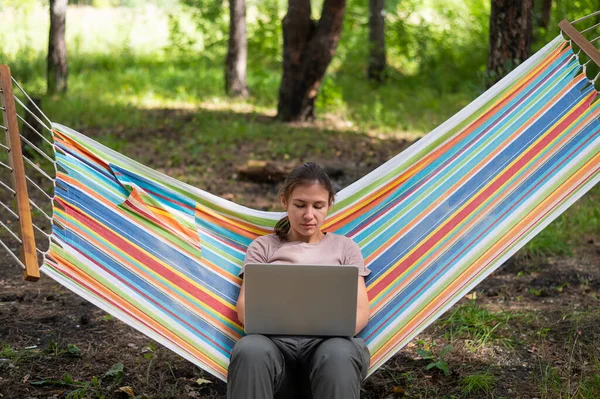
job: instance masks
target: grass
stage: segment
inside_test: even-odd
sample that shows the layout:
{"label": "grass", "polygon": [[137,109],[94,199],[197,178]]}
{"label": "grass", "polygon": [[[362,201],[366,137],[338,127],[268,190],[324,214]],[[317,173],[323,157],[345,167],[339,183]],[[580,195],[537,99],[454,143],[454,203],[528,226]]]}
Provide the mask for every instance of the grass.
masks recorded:
{"label": "grass", "polygon": [[[7,343],[0,343],[0,359],[4,359],[10,364],[14,365],[18,365],[22,362],[26,362],[34,358],[39,355],[40,351],[35,348],[24,348],[18,349],[14,347]],[[2,366],[4,362],[0,362],[0,366]]]}
{"label": "grass", "polygon": [[440,326],[445,330],[444,335],[451,342],[459,338],[466,337],[472,340],[471,349],[474,351],[490,343],[500,343],[507,347],[511,347],[513,343],[512,339],[506,336],[505,328],[514,315],[507,312],[492,312],[480,306],[473,300],[472,300],[457,307],[450,316],[440,321]]}
{"label": "grass", "polygon": [[493,374],[488,371],[484,372],[480,372],[469,375],[464,376],[461,380],[461,384],[463,388],[463,393],[467,395],[476,394],[488,394],[493,391],[496,382],[496,378]]}
{"label": "grass", "polygon": [[538,260],[548,256],[565,255],[570,255],[572,245],[583,238],[589,237],[600,236],[600,208],[598,205],[600,202],[600,186],[596,186],[589,191],[585,196],[580,199],[564,213],[555,220],[526,245],[520,255],[533,260]]}
{"label": "grass", "polygon": [[0,349],[0,358],[12,360],[18,356],[18,351],[17,351],[8,344],[3,344],[1,348]]}
{"label": "grass", "polygon": [[[143,126],[153,122],[144,120],[143,109],[166,108],[210,108],[229,109],[238,106],[257,113],[271,113],[275,110],[281,72],[277,54],[275,62],[249,57],[248,82],[253,97],[244,101],[232,101],[224,95],[223,61],[225,54],[224,47],[213,47],[210,52],[188,47],[184,52],[171,52],[167,16],[157,17],[150,26],[155,10],[151,7],[142,8],[139,15],[134,17],[130,9],[109,9],[96,11],[96,18],[89,8],[71,7],[68,32],[69,98],[45,98],[44,109],[54,120],[73,126],[113,128]],[[401,131],[413,138],[422,136],[468,103],[483,89],[480,85],[465,85],[443,97],[440,88],[428,81],[428,76],[402,72],[407,66],[401,62],[384,86],[373,85],[364,78],[365,59],[360,49],[355,51],[343,47],[353,42],[358,49],[364,47],[366,42],[348,36],[323,83],[317,105],[319,116],[331,115],[353,128],[389,133]],[[5,41],[21,44],[3,49],[0,58],[11,65],[15,77],[25,84],[27,91],[43,96],[45,89],[45,48],[43,44],[47,34],[45,23],[34,25],[31,21],[43,20],[40,7],[33,7],[29,11],[11,12],[17,17],[2,19],[15,22],[15,26],[6,28]],[[22,28],[28,33],[20,35],[16,23],[22,23]],[[174,11],[178,19],[185,19],[185,13]],[[150,38],[140,35],[134,32],[150,32]],[[147,41],[155,44],[153,51],[147,47]],[[348,17],[349,26],[357,22]],[[473,82],[480,79],[473,73]],[[126,24],[127,31],[119,33]]]}

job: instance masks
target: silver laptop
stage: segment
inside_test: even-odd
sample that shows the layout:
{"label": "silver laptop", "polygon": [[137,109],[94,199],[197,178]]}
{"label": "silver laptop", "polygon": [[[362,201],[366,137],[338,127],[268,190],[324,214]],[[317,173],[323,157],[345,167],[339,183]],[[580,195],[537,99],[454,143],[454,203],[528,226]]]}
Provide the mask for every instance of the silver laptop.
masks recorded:
{"label": "silver laptop", "polygon": [[245,268],[244,278],[245,282],[245,333],[281,335],[351,336],[355,334],[358,279],[358,268],[354,266],[267,264],[248,264]]}

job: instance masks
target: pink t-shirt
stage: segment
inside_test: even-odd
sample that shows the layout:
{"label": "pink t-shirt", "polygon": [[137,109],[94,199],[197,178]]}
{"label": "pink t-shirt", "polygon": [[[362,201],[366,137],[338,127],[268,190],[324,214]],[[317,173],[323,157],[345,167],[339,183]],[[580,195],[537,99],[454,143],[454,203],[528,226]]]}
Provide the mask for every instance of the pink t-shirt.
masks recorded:
{"label": "pink t-shirt", "polygon": [[[364,261],[359,247],[353,240],[345,236],[327,233],[320,242],[311,244],[298,241],[289,242],[281,240],[276,234],[272,234],[259,237],[252,242],[247,249],[244,266],[249,263],[273,263],[292,264],[354,265],[358,267],[360,276],[368,276],[371,271],[364,266]],[[243,267],[240,275],[245,271]]]}

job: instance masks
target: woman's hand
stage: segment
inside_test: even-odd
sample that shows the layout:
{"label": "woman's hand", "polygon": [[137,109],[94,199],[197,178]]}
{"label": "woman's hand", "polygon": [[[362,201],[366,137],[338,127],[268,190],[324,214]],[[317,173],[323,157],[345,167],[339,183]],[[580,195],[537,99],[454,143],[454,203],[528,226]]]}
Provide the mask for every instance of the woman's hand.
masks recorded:
{"label": "woman's hand", "polygon": [[356,327],[355,334],[357,334],[367,325],[370,315],[370,308],[368,296],[365,281],[363,276],[359,276],[357,298],[357,306]]}
{"label": "woman's hand", "polygon": [[236,309],[239,321],[241,322],[242,326],[246,325],[245,324],[244,315],[245,317],[245,307],[244,298],[245,286],[244,281],[246,280],[242,280],[242,284],[239,295],[237,300]]}

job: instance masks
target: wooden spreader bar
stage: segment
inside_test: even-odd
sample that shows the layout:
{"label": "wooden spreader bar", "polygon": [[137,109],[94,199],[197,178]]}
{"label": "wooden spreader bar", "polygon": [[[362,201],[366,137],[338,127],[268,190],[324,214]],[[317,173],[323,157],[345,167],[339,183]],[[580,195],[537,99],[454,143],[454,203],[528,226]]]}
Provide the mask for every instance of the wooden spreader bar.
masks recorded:
{"label": "wooden spreader bar", "polygon": [[19,235],[22,241],[22,247],[21,258],[25,267],[24,279],[30,281],[37,281],[40,277],[31,213],[23,160],[21,142],[18,126],[18,122],[12,86],[12,81],[9,67],[5,65],[0,64],[0,100],[4,109],[2,110],[6,131],[6,143],[9,148],[8,152],[13,184],[16,195],[17,213],[19,217]]}
{"label": "wooden spreader bar", "polygon": [[600,67],[600,51],[589,41],[570,23],[566,20],[562,20],[558,25],[561,29],[573,42],[579,46],[584,53],[588,55],[595,64]]}

